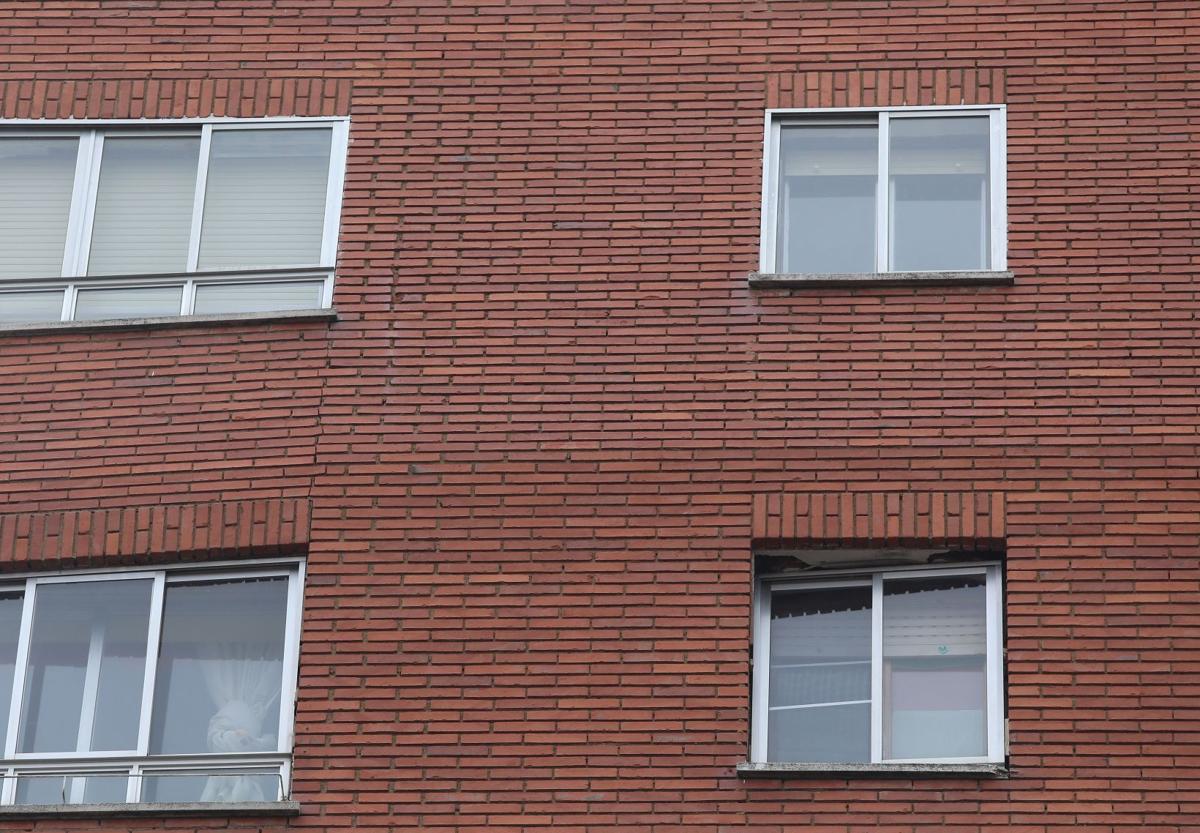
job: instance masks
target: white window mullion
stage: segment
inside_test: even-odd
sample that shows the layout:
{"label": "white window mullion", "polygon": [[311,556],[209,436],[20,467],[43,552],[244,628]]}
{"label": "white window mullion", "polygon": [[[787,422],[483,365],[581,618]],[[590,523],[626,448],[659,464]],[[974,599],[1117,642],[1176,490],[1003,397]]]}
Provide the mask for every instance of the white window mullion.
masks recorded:
{"label": "white window mullion", "polygon": [[185,283],[183,288],[180,315],[191,315],[194,311],[196,292],[196,285],[194,279],[188,279]]}
{"label": "white window mullion", "polygon": [[26,581],[17,653],[15,660],[13,691],[8,719],[5,749],[5,757],[11,759],[15,756],[18,744],[20,716],[25,696],[25,686],[30,640],[32,629],[36,580],[31,578]]}
{"label": "white window mullion", "polygon": [[998,108],[990,113],[990,149],[989,172],[990,262],[986,268],[999,271],[1007,270],[1007,196],[1006,113],[1005,108]]}
{"label": "white window mullion", "polygon": [[884,679],[883,656],[883,575],[875,574],[872,578],[871,637],[871,687],[870,734],[871,762],[876,763],[883,761],[883,683]]}
{"label": "white window mullion", "polygon": [[325,220],[323,229],[321,253],[321,265],[333,268],[336,264],[337,249],[343,191],[348,151],[348,138],[349,124],[345,121],[333,124],[332,129],[325,211]]}
{"label": "white window mullion", "polygon": [[91,172],[94,162],[95,147],[97,143],[97,131],[91,130],[80,133],[70,207],[68,218],[61,275],[68,277],[79,276],[80,272],[81,250],[84,238],[84,229],[89,208],[89,198],[95,194],[91,190],[92,177]]}
{"label": "white window mullion", "polygon": [[135,764],[130,767],[127,785],[126,801],[130,803],[139,803],[141,799],[142,785],[142,768],[139,764]]}
{"label": "white window mullion", "polygon": [[93,131],[93,137],[90,163],[87,171],[83,209],[78,237],[76,244],[76,260],[73,274],[82,276],[87,274],[89,257],[103,153],[104,135],[98,131]]}
{"label": "white window mullion", "polygon": [[281,682],[279,718],[277,737],[277,751],[286,752],[293,748],[293,737],[299,662],[299,647],[302,623],[301,618],[304,578],[304,564],[298,564],[294,573],[289,576],[287,616],[282,667],[283,678]]}
{"label": "white window mullion", "polygon": [[70,321],[73,317],[75,302],[75,285],[71,284],[64,287],[63,296],[63,300],[60,320],[65,321]]}
{"label": "white window mullion", "polygon": [[210,153],[212,133],[212,124],[207,124],[202,127],[192,215],[192,224],[190,232],[186,271],[191,272],[196,271],[199,257],[200,241],[207,180],[207,173]]}
{"label": "white window mullion", "polygon": [[761,207],[760,234],[760,271],[764,273],[776,272],[777,266],[776,239],[779,184],[778,180],[780,144],[780,121],[771,117],[768,112],[765,129],[763,170],[763,197]]}
{"label": "white window mullion", "polygon": [[15,802],[16,788],[16,770],[10,767],[3,771],[3,784],[0,784],[0,805],[6,806],[11,805]]}
{"label": "white window mullion", "polygon": [[1003,643],[1003,609],[1001,569],[998,565],[986,568],[986,664],[988,759],[996,763],[1005,759]]}
{"label": "white window mullion", "polygon": [[879,114],[878,135],[878,174],[876,198],[876,249],[875,266],[877,272],[885,272],[890,270],[891,256],[891,195],[889,166],[890,122],[890,115],[886,111]]}
{"label": "white window mullion", "polygon": [[161,573],[155,576],[151,595],[150,618],[147,633],[147,641],[144,682],[141,703],[137,748],[138,754],[143,757],[148,754],[152,712],[152,702],[155,689],[164,598],[165,576]]}
{"label": "white window mullion", "polygon": [[81,714],[78,728],[76,750],[79,754],[90,751],[92,734],[95,723],[100,672],[103,658],[104,646],[106,635],[103,623],[95,622],[92,627],[89,644],[88,656],[83,685]]}
{"label": "white window mullion", "polygon": [[753,608],[752,639],[753,666],[752,670],[751,749],[751,761],[766,762],[768,753],[769,690],[770,654],[770,625],[771,587],[765,583],[758,583]]}

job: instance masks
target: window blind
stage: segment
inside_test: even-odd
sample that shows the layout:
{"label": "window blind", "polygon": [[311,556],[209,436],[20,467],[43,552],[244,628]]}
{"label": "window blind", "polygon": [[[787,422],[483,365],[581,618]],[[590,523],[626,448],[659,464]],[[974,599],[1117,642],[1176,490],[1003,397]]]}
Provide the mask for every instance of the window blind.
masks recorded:
{"label": "window blind", "polygon": [[186,270],[200,140],[198,136],[172,137],[107,137],[104,141],[87,271],[89,275],[169,273]]}
{"label": "window blind", "polygon": [[61,275],[78,149],[78,137],[54,137],[50,138],[0,138],[0,227],[0,278],[34,278]]}

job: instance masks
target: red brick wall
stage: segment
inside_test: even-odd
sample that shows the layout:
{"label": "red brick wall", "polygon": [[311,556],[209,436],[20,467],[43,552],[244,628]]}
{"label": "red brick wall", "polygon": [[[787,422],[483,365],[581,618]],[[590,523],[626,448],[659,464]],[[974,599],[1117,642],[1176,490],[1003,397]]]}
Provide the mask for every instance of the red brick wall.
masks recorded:
{"label": "red brick wall", "polygon": [[[1200,9],[1192,0],[791,2],[498,4],[307,0],[0,2],[4,114],[83,114],[348,112],[354,117],[334,324],[0,337],[0,510],[12,514],[293,499],[313,501],[294,788],[305,815],[286,821],[0,822],[1,829],[308,829],[719,833],[727,830],[1195,833],[1200,805],[1200,603],[1196,267]],[[1007,547],[1007,639],[1013,776],[1006,780],[871,778],[741,782],[732,767],[747,756],[750,575],[755,497],[810,494],[930,495],[1002,497]],[[750,290],[745,275],[756,266],[764,107],[877,100],[895,102],[1001,100],[1008,105],[1011,288]],[[171,560],[165,545],[129,557]]]}

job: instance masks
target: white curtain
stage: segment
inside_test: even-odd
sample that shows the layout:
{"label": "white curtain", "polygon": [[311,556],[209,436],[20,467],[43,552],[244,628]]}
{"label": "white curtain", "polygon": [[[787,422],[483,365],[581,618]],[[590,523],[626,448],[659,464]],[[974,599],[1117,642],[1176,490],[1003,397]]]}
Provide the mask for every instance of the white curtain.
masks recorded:
{"label": "white curtain", "polygon": [[[208,724],[207,743],[210,752],[220,753],[276,751],[278,747],[276,735],[266,721],[281,693],[282,665],[279,660],[266,657],[245,644],[223,643],[209,646],[216,656],[205,658],[201,665],[205,685],[216,710]],[[275,795],[265,795],[260,785],[261,776],[244,775],[214,775],[209,778],[201,801],[234,802],[275,800]]]}

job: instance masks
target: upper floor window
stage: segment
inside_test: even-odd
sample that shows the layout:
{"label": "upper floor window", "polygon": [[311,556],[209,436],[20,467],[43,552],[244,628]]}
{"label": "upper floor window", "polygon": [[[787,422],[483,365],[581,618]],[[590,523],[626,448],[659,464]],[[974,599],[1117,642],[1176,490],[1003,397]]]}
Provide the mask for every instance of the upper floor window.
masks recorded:
{"label": "upper floor window", "polygon": [[1000,568],[997,564],[935,569],[904,569],[801,579],[792,577],[762,580],[758,592],[754,644],[754,695],[752,757],[754,762],[830,764],[949,763],[987,763],[1004,761]]}
{"label": "upper floor window", "polygon": [[0,125],[0,322],[70,320],[272,311],[329,307],[331,301],[348,127],[345,119],[189,122],[89,123],[49,122]]}
{"label": "upper floor window", "polygon": [[764,273],[826,274],[944,271],[997,271],[1006,269],[1005,118],[1004,107],[965,107],[961,108],[897,108],[866,111],[768,111],[765,153],[761,269]]}
{"label": "upper floor window", "polygon": [[300,563],[231,570],[182,569],[45,576],[0,583],[0,795],[2,805],[149,802],[274,802],[288,796],[301,590]]}

